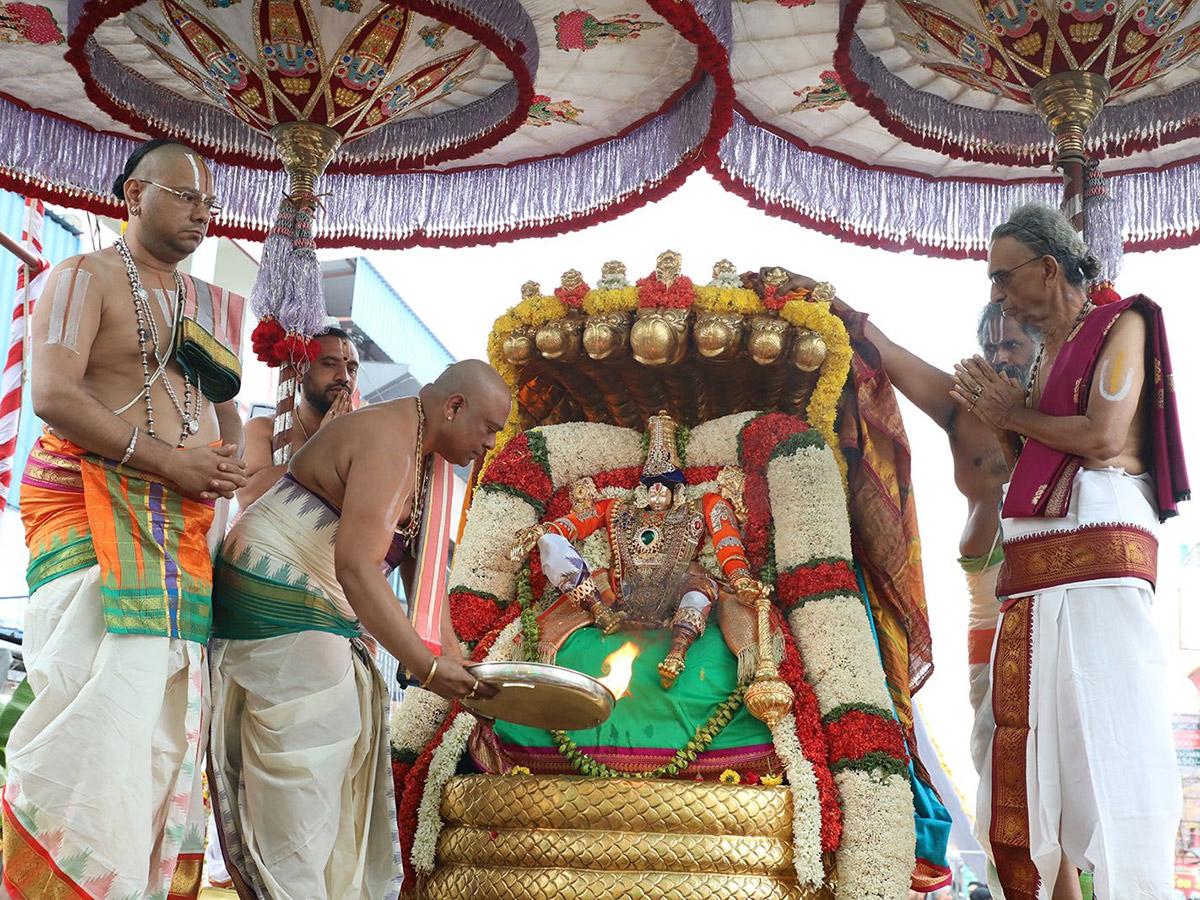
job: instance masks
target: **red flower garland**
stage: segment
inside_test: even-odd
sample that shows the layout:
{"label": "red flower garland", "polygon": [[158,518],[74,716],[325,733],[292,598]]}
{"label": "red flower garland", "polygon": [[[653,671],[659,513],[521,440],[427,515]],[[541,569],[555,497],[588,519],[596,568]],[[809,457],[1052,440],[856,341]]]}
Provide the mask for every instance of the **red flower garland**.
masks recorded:
{"label": "red flower garland", "polygon": [[583,299],[591,289],[586,283],[582,282],[574,288],[569,289],[561,286],[554,289],[554,296],[561,300],[568,308],[578,308],[582,306]]}
{"label": "red flower garland", "polygon": [[481,480],[480,486],[501,485],[515,489],[543,506],[553,493],[549,476],[543,467],[537,463],[530,449],[528,433],[521,433],[508,442],[503,451],[494,459]]}
{"label": "red flower garland", "polygon": [[784,655],[779,667],[779,675],[792,690],[794,695],[793,713],[796,724],[796,734],[803,754],[812,766],[816,780],[822,820],[821,828],[822,850],[829,853],[839,846],[843,825],[836,787],[829,767],[830,761],[825,731],[821,725],[819,707],[814,690],[804,678],[802,660],[790,629],[776,610],[771,610],[784,639]]}
{"label": "red flower garland", "polygon": [[411,862],[418,812],[433,755],[461,708],[457,700],[452,705],[442,725],[434,737],[417,758],[405,776],[402,787],[398,785],[396,793],[398,829],[404,866],[404,879],[402,890],[406,891],[416,889],[416,874]]}
{"label": "red flower garland", "polygon": [[746,475],[745,496],[748,512],[744,538],[748,559],[754,571],[761,571],[768,558],[771,517],[766,469],[771,454],[779,443],[791,436],[808,430],[807,424],[797,417],[781,413],[767,413],[754,418],[744,425],[739,436],[740,460]]}
{"label": "red flower garland", "polygon": [[765,307],[770,310],[775,311],[781,310],[785,304],[795,299],[806,300],[809,294],[808,290],[798,289],[779,295],[776,287],[772,285],[764,285],[763,289],[762,300]]}
{"label": "red flower garland", "polygon": [[685,276],[680,276],[668,286],[661,281],[655,273],[637,281],[639,299],[638,306],[642,308],[649,307],[686,309],[691,307],[695,298],[695,289],[692,281]]}
{"label": "red flower garland", "polygon": [[897,720],[855,709],[845,713],[836,721],[829,722],[826,727],[829,749],[829,761],[831,765],[842,760],[856,760],[874,752],[886,754],[907,764],[909,760],[902,731]]}
{"label": "red flower garland", "polygon": [[452,592],[449,598],[452,628],[459,639],[474,643],[488,633],[493,627],[500,614],[500,608],[494,599],[463,590]]}
{"label": "red flower garland", "polygon": [[799,567],[784,573],[780,573],[776,585],[779,602],[786,613],[806,598],[812,596],[840,590],[854,594],[858,593],[857,577],[847,561],[820,562],[816,566]]}

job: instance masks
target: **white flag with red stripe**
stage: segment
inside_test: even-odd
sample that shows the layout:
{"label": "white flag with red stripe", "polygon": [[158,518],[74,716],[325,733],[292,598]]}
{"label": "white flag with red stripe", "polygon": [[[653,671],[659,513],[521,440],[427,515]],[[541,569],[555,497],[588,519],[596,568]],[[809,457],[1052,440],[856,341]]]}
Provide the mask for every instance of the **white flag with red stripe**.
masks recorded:
{"label": "white flag with red stripe", "polygon": [[0,514],[5,509],[10,488],[22,401],[23,375],[27,350],[26,339],[28,316],[32,314],[33,306],[49,274],[50,266],[42,257],[42,231],[44,219],[44,203],[29,197],[26,201],[26,213],[21,243],[41,260],[41,265],[31,272],[23,263],[19,268],[9,338],[0,388]]}

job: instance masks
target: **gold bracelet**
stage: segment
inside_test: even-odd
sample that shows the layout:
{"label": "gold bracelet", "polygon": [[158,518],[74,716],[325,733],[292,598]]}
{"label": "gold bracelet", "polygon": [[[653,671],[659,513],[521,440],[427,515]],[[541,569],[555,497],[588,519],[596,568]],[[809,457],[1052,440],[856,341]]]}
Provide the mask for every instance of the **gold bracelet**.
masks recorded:
{"label": "gold bracelet", "polygon": [[424,689],[428,687],[435,675],[438,665],[439,658],[435,655],[432,659],[432,664],[426,677],[422,680],[421,685]]}

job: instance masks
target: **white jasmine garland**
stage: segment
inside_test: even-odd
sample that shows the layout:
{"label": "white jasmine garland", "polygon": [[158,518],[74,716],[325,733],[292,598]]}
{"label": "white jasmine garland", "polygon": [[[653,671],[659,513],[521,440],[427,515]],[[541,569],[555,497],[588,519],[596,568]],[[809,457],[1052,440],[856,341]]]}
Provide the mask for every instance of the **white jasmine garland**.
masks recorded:
{"label": "white jasmine garland", "polygon": [[449,583],[453,589],[460,586],[502,598],[515,596],[516,576],[521,564],[509,559],[508,552],[518,530],[537,524],[536,510],[528,502],[505,491],[484,487],[476,492],[470,508],[462,540],[456,549]]}
{"label": "white jasmine garland", "polygon": [[449,701],[432,692],[419,687],[410,687],[405,690],[403,700],[392,711],[390,726],[391,747],[399,751],[407,750],[418,754],[429,743],[443,723],[451,705]]}
{"label": "white jasmine garland", "polygon": [[836,854],[838,877],[835,893],[836,900],[895,900],[906,896],[915,863],[915,832],[913,826],[914,811],[910,783],[901,775],[885,775],[847,770],[834,775],[843,811],[843,830],[840,844]]}
{"label": "white jasmine garland", "polygon": [[825,875],[822,858],[821,828],[822,812],[815,774],[811,763],[804,755],[796,733],[796,722],[793,714],[789,713],[780,719],[772,730],[775,751],[784,766],[793,800],[793,863],[800,883],[819,887],[823,883]]}
{"label": "white jasmine garland", "polygon": [[775,548],[777,567],[783,572],[817,559],[851,559],[850,527],[845,498],[833,453],[826,447],[818,448],[802,448],[787,456],[771,460],[767,467],[767,477],[775,526]]}
{"label": "white jasmine garland", "polygon": [[442,738],[431,759],[419,807],[412,851],[412,863],[417,872],[428,873],[434,869],[437,841],[444,826],[440,813],[440,802],[445,785],[454,774],[472,732],[478,721],[471,713],[460,712]]}
{"label": "white jasmine garland", "polygon": [[556,490],[586,476],[593,476],[601,472],[642,464],[642,434],[632,429],[600,423],[566,423],[538,428],[545,441],[552,485]]}
{"label": "white jasmine garland", "polygon": [[698,425],[691,430],[686,449],[686,465],[691,466],[735,465],[739,464],[738,437],[746,422],[762,413],[755,411],[748,411],[717,418]]}
{"label": "white jasmine garland", "polygon": [[822,717],[844,703],[866,703],[890,711],[892,702],[862,599],[855,595],[844,594],[808,603],[794,609],[787,616],[801,654],[805,677],[816,693]]}
{"label": "white jasmine garland", "polygon": [[[459,714],[444,736],[440,745],[434,751],[418,812],[418,824],[414,835],[413,862],[419,871],[431,871],[435,861],[437,841],[445,824],[440,814],[440,800],[445,784],[457,769],[458,763],[467,747],[471,733],[478,721],[473,715],[464,712]],[[516,618],[504,627],[484,658],[487,661],[508,661],[520,659],[522,650],[522,632],[520,619]],[[432,732],[421,745],[422,749],[432,737]],[[418,859],[418,853],[422,861],[427,860],[426,868]],[[437,783],[435,788],[435,768],[437,772]]]}

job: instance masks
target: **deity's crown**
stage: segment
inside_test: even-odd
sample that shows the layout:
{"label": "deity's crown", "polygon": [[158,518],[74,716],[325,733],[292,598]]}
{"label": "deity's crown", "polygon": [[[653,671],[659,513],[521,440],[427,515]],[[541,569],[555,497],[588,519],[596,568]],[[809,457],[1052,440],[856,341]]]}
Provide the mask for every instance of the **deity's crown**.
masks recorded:
{"label": "deity's crown", "polygon": [[657,482],[673,485],[683,483],[684,477],[676,439],[678,424],[666,411],[660,411],[657,415],[651,416],[648,422],[649,442],[646,460],[640,481],[647,485]]}

